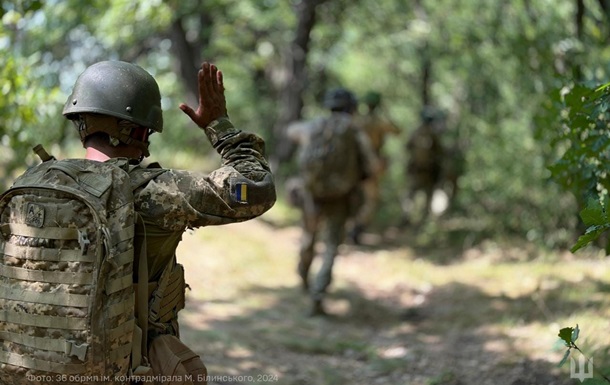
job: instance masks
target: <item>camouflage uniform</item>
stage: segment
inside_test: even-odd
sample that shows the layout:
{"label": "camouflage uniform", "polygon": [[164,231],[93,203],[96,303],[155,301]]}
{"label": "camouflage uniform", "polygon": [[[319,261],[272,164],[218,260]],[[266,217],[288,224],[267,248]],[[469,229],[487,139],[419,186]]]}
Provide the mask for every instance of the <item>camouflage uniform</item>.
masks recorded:
{"label": "camouflage uniform", "polygon": [[424,191],[426,199],[424,211],[420,221],[425,220],[429,214],[431,209],[431,203],[434,191],[440,181],[442,170],[442,164],[444,156],[444,149],[439,136],[439,132],[441,131],[440,122],[430,109],[425,109],[422,113],[423,122],[410,136],[406,146],[407,153],[409,154],[409,160],[407,166],[407,173],[410,185],[408,200],[412,202],[418,191]]}
{"label": "camouflage uniform", "polygon": [[387,167],[387,162],[382,153],[382,150],[387,134],[397,135],[400,131],[395,125],[379,116],[373,110],[371,112],[360,117],[357,124],[362,128],[369,138],[373,151],[380,163],[380,167],[362,184],[363,196],[363,202],[356,214],[354,227],[351,235],[352,239],[355,243],[359,243],[359,235],[364,229],[371,222],[378,204],[380,195],[380,181]]}
{"label": "camouflage uniform", "polygon": [[[342,196],[330,199],[322,199],[316,198],[305,188],[302,192],[300,201],[302,212],[302,234],[299,253],[298,273],[302,280],[304,289],[308,290],[314,303],[311,315],[316,315],[324,312],[320,304],[332,280],[332,271],[335,257],[339,247],[344,241],[346,223],[358,199],[359,186],[355,186],[353,190]],[[364,178],[371,175],[377,163],[368,139],[363,131],[353,123],[350,128],[356,130],[356,136],[358,145],[356,150],[361,160],[360,165],[361,170],[353,170]],[[303,145],[309,142],[315,133],[314,127],[319,124],[319,118],[314,120],[295,123],[288,127],[287,136],[301,149]],[[321,254],[322,258],[322,265],[310,285],[308,278],[310,268],[315,255],[315,246],[318,239],[323,242],[324,248]],[[352,119],[351,114],[340,111],[333,111],[331,118],[337,119],[340,114],[346,119]]]}
{"label": "camouflage uniform", "polygon": [[[161,169],[162,173],[135,191],[135,199],[136,211],[141,214],[145,223],[149,274],[149,281],[158,281],[163,270],[173,259],[182,235],[187,229],[211,225],[219,225],[244,221],[259,216],[273,206],[275,199],[275,190],[273,180],[267,162],[263,156],[263,142],[258,136],[237,130],[230,124],[226,124],[223,132],[215,132],[222,139],[217,141],[207,131],[206,133],[221,156],[223,166],[209,174],[181,170]],[[136,234],[136,239],[145,239],[141,229]],[[159,169],[150,167],[143,172],[156,173]],[[139,244],[135,246],[138,254]]]}
{"label": "camouflage uniform", "polygon": [[[170,291],[164,295],[160,306],[165,313],[157,323],[164,324],[163,333],[177,334],[176,313],[184,303],[176,293],[180,289],[172,286],[184,282],[181,267],[176,265],[175,252],[185,229],[244,221],[259,216],[273,205],[276,197],[273,179],[267,161],[264,157],[264,142],[259,136],[236,129],[228,118],[221,72],[214,66],[204,62],[198,75],[199,89],[199,107],[196,111],[184,104],[179,107],[202,129],[214,148],[221,156],[222,166],[209,174],[179,170],[163,169],[158,163],[143,169],[134,158],[135,165],[130,169],[132,180],[137,182],[134,191],[135,209],[142,219],[145,226],[136,226],[135,249],[137,256],[146,241],[149,294]],[[130,63],[111,61],[103,61],[88,67],[79,77],[64,107],[64,116],[73,121],[88,152],[87,158],[101,161],[115,157],[137,157],[139,149],[142,156],[148,156],[149,135],[164,130],[159,88],[154,78],[142,68]],[[165,288],[167,280],[162,274],[169,270],[169,289]],[[134,282],[139,280],[134,273]],[[133,270],[138,273],[138,265]]]}
{"label": "camouflage uniform", "polygon": [[[137,324],[149,332],[142,337],[142,352],[132,355],[135,371],[141,368],[138,357],[148,354],[157,341],[167,341],[173,338],[154,338],[160,334],[179,335],[177,314],[184,306],[184,272],[182,266],[177,263],[175,253],[184,232],[190,228],[239,222],[257,217],[273,206],[276,198],[274,181],[264,154],[264,142],[259,136],[236,129],[227,117],[222,74],[216,67],[204,61],[198,74],[199,90],[199,105],[196,111],[183,103],[179,107],[203,130],[213,147],[221,155],[221,167],[209,173],[169,169],[165,169],[155,163],[143,169],[139,160],[148,155],[149,135],[163,130],[160,92],[154,78],[140,67],[126,62],[106,61],[89,66],[79,77],[64,107],[64,115],[74,123],[87,150],[86,162],[102,165],[121,163],[129,174],[131,185],[119,184],[133,194],[136,221],[133,247],[136,257],[133,265],[133,282],[136,286],[135,294],[148,297],[144,300],[136,301]],[[194,366],[205,369],[199,357],[193,353]],[[140,254],[145,255],[146,266],[138,266]],[[126,279],[128,287],[132,282],[131,270]],[[182,344],[180,355],[189,349]],[[166,374],[163,367],[157,374]]]}
{"label": "camouflage uniform", "polygon": [[[86,159],[44,162],[16,180],[13,187],[42,186],[40,191],[46,191],[54,186],[78,191],[75,185],[81,186],[93,196],[100,191],[99,201],[88,205],[74,199],[51,197],[36,193],[36,201],[19,197],[9,201],[0,221],[3,235],[0,250],[3,261],[1,271],[28,271],[35,279],[14,282],[6,276],[0,277],[0,322],[9,320],[0,336],[4,349],[0,349],[0,384],[31,384],[24,375],[26,368],[41,370],[80,370],[72,373],[94,373],[112,377],[128,367],[133,316],[123,305],[133,306],[132,292],[126,290],[132,282],[131,259],[122,256],[139,256],[145,239],[149,296],[163,285],[163,290],[153,318],[148,317],[148,341],[152,343],[159,334],[179,335],[177,314],[184,306],[184,275],[182,266],[176,263],[175,253],[185,229],[244,221],[262,214],[272,206],[275,200],[274,183],[263,155],[263,142],[258,136],[236,130],[228,120],[224,120],[222,126],[213,131],[206,128],[206,133],[222,157],[222,166],[210,174],[132,165],[125,158],[112,158],[103,163]],[[62,367],[65,357],[55,348],[64,341],[79,347],[82,357]],[[85,324],[90,300],[99,305],[93,307],[91,326],[103,340],[88,341]],[[108,213],[107,231],[100,230],[102,222],[94,223],[89,207],[101,208]],[[107,264],[94,265],[103,244],[116,268],[109,269]],[[34,254],[52,254],[57,249],[59,262],[29,260]],[[58,319],[48,328],[34,320],[49,316]],[[32,237],[38,231],[41,237],[52,231],[59,233],[55,226],[64,232],[51,239]],[[90,277],[96,270],[100,272],[96,286],[103,288],[93,292]],[[133,282],[138,282],[138,258],[134,258]],[[87,357],[94,355],[100,367],[92,372],[91,359],[84,356],[88,350]],[[127,254],[132,247],[127,234],[134,232],[135,223],[134,252]],[[29,230],[10,229],[22,220]],[[53,284],[37,280],[57,274]],[[140,227],[133,216],[141,216],[146,226]],[[108,234],[107,241],[98,241],[98,233]],[[167,278],[165,286],[160,283],[164,274]],[[23,364],[14,357],[25,357]],[[46,344],[33,339],[34,334]],[[107,183],[115,182],[112,190]]]}

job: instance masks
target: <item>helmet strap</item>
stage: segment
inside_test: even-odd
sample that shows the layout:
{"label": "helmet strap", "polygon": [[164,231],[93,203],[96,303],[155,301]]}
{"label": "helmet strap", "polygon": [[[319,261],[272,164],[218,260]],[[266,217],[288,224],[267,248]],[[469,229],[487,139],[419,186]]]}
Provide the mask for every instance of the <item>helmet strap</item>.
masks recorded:
{"label": "helmet strap", "polygon": [[111,146],[115,147],[119,145],[121,143],[119,139],[113,136],[109,136],[109,142]]}
{"label": "helmet strap", "polygon": [[135,139],[131,136],[133,131],[142,130],[141,126],[129,121],[111,116],[98,114],[80,114],[75,122],[82,142],[84,143],[86,137],[97,132],[103,132],[109,135],[109,143],[115,147],[121,144],[132,145],[139,148],[143,153],[145,158],[150,155],[148,148],[149,144],[147,135],[144,141]]}

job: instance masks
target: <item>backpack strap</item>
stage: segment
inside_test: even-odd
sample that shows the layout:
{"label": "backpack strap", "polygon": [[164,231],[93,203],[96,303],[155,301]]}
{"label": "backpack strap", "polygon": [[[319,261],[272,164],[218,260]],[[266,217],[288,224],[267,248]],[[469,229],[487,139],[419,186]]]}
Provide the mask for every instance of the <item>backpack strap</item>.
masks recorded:
{"label": "backpack strap", "polygon": [[56,158],[48,153],[41,144],[37,144],[33,149],[33,150],[39,157],[43,162],[46,162],[52,160],[56,160]]}
{"label": "backpack strap", "polygon": [[148,273],[146,243],[146,230],[144,222],[140,215],[136,213],[136,222],[144,228],[144,239],[139,257],[138,272],[138,282],[137,287],[138,301],[136,304],[136,309],[137,323],[134,335],[134,341],[132,345],[132,370],[134,375],[144,375],[149,374],[153,371],[149,366],[146,358],[147,354],[148,336]]}
{"label": "backpack strap", "polygon": [[59,162],[50,166],[49,169],[56,169],[61,171],[68,175],[77,182],[79,183],[84,190],[98,198],[102,196],[112,185],[112,181],[107,178],[92,171],[86,170],[75,164],[67,162]]}
{"label": "backpack strap", "polygon": [[158,163],[154,163],[145,168],[138,164],[136,165],[130,165],[129,168],[130,181],[132,190],[134,191],[143,186],[147,184],[149,181],[166,172],[168,169],[161,168]]}
{"label": "backpack strap", "polygon": [[163,271],[158,282],[157,287],[151,297],[149,303],[149,312],[148,316],[149,322],[155,324],[159,320],[160,310],[161,303],[170,279],[170,276],[173,269],[174,264],[172,259],[166,266]]}

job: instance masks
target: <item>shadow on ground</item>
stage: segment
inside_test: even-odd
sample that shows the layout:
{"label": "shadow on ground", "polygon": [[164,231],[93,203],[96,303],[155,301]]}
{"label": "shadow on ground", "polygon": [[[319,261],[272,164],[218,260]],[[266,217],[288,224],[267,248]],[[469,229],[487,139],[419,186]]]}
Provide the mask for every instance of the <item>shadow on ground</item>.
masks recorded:
{"label": "shadow on ground", "polygon": [[[309,299],[299,288],[252,286],[240,293],[240,298],[249,298],[246,305],[238,303],[190,301],[182,317],[182,338],[203,355],[212,379],[210,385],[275,383],[286,385],[398,384],[427,385],[456,385],[460,384],[495,385],[565,385],[579,383],[570,379],[568,370],[558,370],[555,363],[561,352],[548,345],[548,357],[522,350],[517,327],[538,322],[548,322],[548,314],[563,315],[582,305],[565,299],[562,293],[574,289],[570,283],[562,283],[534,298],[530,295],[514,298],[487,295],[475,286],[452,283],[431,290],[417,307],[409,307],[391,298],[375,297],[354,285],[330,292],[328,303],[329,317],[306,317]],[[515,325],[515,333],[500,325]]]}

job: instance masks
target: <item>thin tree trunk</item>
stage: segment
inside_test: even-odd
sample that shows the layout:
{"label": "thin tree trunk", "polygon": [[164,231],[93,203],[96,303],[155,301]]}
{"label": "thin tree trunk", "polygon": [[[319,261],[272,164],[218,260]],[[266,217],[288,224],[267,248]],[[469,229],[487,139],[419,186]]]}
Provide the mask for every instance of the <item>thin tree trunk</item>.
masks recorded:
{"label": "thin tree trunk", "polygon": [[303,103],[302,95],[306,86],[307,78],[306,66],[311,34],[316,22],[316,7],[327,0],[302,0],[294,6],[298,21],[294,38],[290,45],[285,58],[284,71],[286,75],[284,82],[280,85],[279,96],[278,117],[273,129],[273,137],[271,143],[271,152],[272,167],[277,169],[279,163],[288,159],[294,151],[294,146],[285,138],[285,129],[289,123],[301,118]]}

